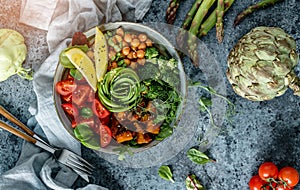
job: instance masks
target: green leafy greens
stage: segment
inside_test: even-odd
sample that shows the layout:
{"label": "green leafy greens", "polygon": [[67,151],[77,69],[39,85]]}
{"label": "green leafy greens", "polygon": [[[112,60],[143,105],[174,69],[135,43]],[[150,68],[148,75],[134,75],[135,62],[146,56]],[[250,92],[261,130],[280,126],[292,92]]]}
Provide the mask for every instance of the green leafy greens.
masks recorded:
{"label": "green leafy greens", "polygon": [[193,162],[197,164],[205,164],[209,162],[215,162],[215,161],[211,159],[205,154],[198,150],[194,148],[191,148],[187,153],[187,157]]}
{"label": "green leafy greens", "polygon": [[192,175],[188,175],[185,181],[186,185],[186,189],[189,190],[204,190],[204,188],[198,180],[196,176],[193,173]]}
{"label": "green leafy greens", "polygon": [[172,177],[173,177],[173,175],[171,169],[167,166],[161,166],[158,171],[159,176],[164,179],[168,181],[171,181],[173,183],[175,182]]}

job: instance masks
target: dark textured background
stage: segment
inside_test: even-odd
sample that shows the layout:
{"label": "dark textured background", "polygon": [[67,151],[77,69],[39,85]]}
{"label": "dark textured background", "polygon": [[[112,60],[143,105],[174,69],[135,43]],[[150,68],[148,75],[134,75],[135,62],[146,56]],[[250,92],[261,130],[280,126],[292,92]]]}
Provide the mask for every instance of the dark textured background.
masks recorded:
{"label": "dark textured background", "polygon": [[[300,0],[287,0],[272,7],[258,12],[248,17],[236,28],[232,27],[234,17],[241,11],[249,5],[259,1],[257,0],[248,1],[236,1],[225,16],[225,36],[222,44],[218,44],[215,35],[215,29],[211,30],[208,35],[202,39],[216,59],[223,73],[223,77],[226,82],[227,96],[236,106],[237,113],[233,116],[231,124],[225,121],[221,133],[207,153],[218,162],[202,166],[192,163],[186,156],[186,151],[191,147],[197,145],[197,139],[200,134],[196,134],[188,146],[176,156],[162,164],[171,166],[174,176],[175,184],[165,181],[158,176],[157,171],[160,165],[142,169],[134,169],[117,166],[97,157],[92,151],[83,148],[84,157],[95,164],[99,169],[96,175],[96,183],[111,189],[140,189],[171,190],[176,189],[180,190],[185,189],[184,182],[187,174],[195,173],[207,189],[219,190],[240,189],[248,189],[247,184],[252,175],[256,174],[260,164],[266,161],[272,161],[280,167],[290,165],[300,171],[300,119],[299,115],[300,107],[300,98],[293,95],[290,89],[282,96],[270,101],[262,102],[252,102],[235,95],[225,77],[225,71],[227,67],[226,58],[230,50],[239,39],[254,27],[259,26],[276,26],[282,28],[296,39],[299,53],[300,41]],[[45,60],[48,55],[46,40],[46,32],[18,23],[21,1],[0,0],[0,28],[9,28],[17,30],[24,35],[29,52],[25,66],[35,68]],[[13,76],[6,81],[0,83],[0,104],[14,114],[24,123],[31,117],[28,108],[35,99],[31,81],[21,80],[18,76]],[[21,150],[22,140],[0,129],[0,174],[12,168],[17,160]],[[142,22],[164,22],[165,11],[169,2],[165,0],[154,0],[151,8]],[[195,81],[203,81],[203,75],[200,69],[194,68],[188,60],[184,59],[185,68],[188,76]],[[175,25],[180,26],[193,0],[185,0],[180,7]],[[201,114],[203,123],[199,127],[210,124],[207,114]],[[76,185],[84,185],[83,181],[79,180]],[[299,76],[299,66],[295,69]],[[6,120],[2,116],[0,120]],[[295,189],[300,189],[298,185]]]}

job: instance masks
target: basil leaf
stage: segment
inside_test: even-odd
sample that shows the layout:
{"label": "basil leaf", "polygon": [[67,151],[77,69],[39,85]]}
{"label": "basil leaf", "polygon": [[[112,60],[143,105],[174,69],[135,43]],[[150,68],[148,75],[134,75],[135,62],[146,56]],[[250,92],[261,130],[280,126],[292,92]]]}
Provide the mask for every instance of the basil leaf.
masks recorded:
{"label": "basil leaf", "polygon": [[204,188],[196,178],[197,177],[193,174],[188,176],[187,177],[185,181],[186,185],[186,189],[189,190],[205,190]]}
{"label": "basil leaf", "polygon": [[156,140],[160,141],[172,135],[173,131],[173,128],[171,126],[163,125],[161,128],[161,129],[159,133],[155,138]]}
{"label": "basil leaf", "polygon": [[93,112],[91,108],[85,107],[83,107],[80,112],[81,116],[85,118],[89,118],[93,116]]}
{"label": "basil leaf", "polygon": [[197,164],[205,164],[209,162],[210,162],[214,161],[212,160],[206,155],[200,151],[194,148],[191,148],[187,153],[187,157],[193,162]]}
{"label": "basil leaf", "polygon": [[164,179],[168,181],[171,181],[173,183],[175,182],[172,178],[173,175],[169,167],[167,166],[161,166],[158,171],[159,176]]}
{"label": "basil leaf", "polygon": [[71,63],[69,59],[66,55],[65,53],[69,50],[73,48],[78,48],[85,52],[87,52],[89,49],[90,48],[86,45],[75,45],[77,46],[72,46],[65,49],[60,53],[59,60],[60,64],[66,68],[75,68],[73,64]]}
{"label": "basil leaf", "polygon": [[85,146],[92,149],[98,150],[100,147],[100,142],[99,138],[87,124],[78,124],[74,130],[74,134],[77,139]]}

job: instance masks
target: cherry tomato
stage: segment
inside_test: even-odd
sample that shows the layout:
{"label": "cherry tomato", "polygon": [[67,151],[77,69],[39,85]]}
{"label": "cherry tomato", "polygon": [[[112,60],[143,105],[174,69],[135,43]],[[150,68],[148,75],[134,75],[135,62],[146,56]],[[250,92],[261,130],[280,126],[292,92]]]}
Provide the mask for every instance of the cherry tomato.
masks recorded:
{"label": "cherry tomato", "polygon": [[286,167],[282,168],[279,172],[278,177],[281,181],[282,180],[287,183],[289,187],[293,187],[297,185],[299,181],[299,174],[297,170],[295,168],[291,167]]}
{"label": "cherry tomato", "polygon": [[89,95],[89,93],[91,89],[88,85],[78,85],[76,89],[73,91],[72,95],[72,99],[73,103],[74,103],[79,106],[83,106],[83,104],[87,99]]}
{"label": "cherry tomato", "polygon": [[74,119],[73,121],[72,119],[71,126],[73,129],[76,128],[77,124]]}
{"label": "cherry tomato", "polygon": [[56,89],[57,93],[58,93],[63,96],[66,96],[70,94],[75,90],[77,85],[75,84],[74,79],[70,78],[63,80],[56,83]]}
{"label": "cherry tomato", "polygon": [[73,119],[78,117],[79,113],[77,108],[75,108],[77,107],[69,103],[64,103],[60,105],[62,106],[62,107],[65,112]]}
{"label": "cherry tomato", "polygon": [[266,183],[265,181],[261,179],[259,175],[254,175],[256,176],[253,176],[250,180],[248,184],[250,189],[251,190],[261,190],[261,189]]}
{"label": "cherry tomato", "polygon": [[72,99],[72,93],[70,94],[65,96],[61,96],[64,102],[71,103]]}
{"label": "cherry tomato", "polygon": [[258,172],[261,179],[265,180],[266,181],[270,178],[272,178],[277,179],[278,173],[278,169],[276,165],[274,163],[270,162],[266,162],[262,164],[259,168],[259,172]]}
{"label": "cherry tomato", "polygon": [[284,186],[284,184],[278,184],[275,189],[276,190],[293,190],[293,188],[292,187]]}
{"label": "cherry tomato", "polygon": [[95,98],[95,91],[94,93],[93,89],[90,89],[87,101],[89,102],[93,102]]}
{"label": "cherry tomato", "polygon": [[110,112],[101,104],[99,100],[95,99],[94,100],[92,109],[95,115],[96,115],[100,118],[105,118],[109,116],[110,114]]}
{"label": "cherry tomato", "polygon": [[100,125],[99,132],[100,130],[100,143],[101,147],[105,147],[110,143],[112,138],[112,134],[110,128],[108,126],[104,125]]}

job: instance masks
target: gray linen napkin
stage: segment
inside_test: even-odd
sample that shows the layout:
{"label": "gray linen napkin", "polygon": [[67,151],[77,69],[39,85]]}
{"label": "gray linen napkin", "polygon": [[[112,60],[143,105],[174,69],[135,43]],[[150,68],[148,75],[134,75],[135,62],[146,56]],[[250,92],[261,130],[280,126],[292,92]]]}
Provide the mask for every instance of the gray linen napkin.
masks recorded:
{"label": "gray linen napkin", "polygon": [[[142,19],[150,7],[152,0],[87,0],[83,1],[63,0],[58,0],[53,16],[48,29],[47,39],[50,55],[40,67],[34,76],[33,85],[37,99],[36,106],[30,110],[37,122],[36,130],[42,129],[43,133],[50,144],[54,146],[67,148],[79,154],[80,154],[80,144],[69,135],[60,122],[55,110],[52,93],[53,93],[53,77],[58,61],[59,54],[62,49],[66,47],[75,31],[84,31],[94,26],[105,22],[125,20],[124,19],[133,21]],[[0,189],[69,189],[77,178],[78,175],[54,161],[51,155],[30,144],[25,142],[23,147],[22,152],[16,167],[4,173],[0,178]],[[106,189],[99,186],[91,184],[83,188],[84,190],[95,189]],[[54,169],[58,170],[56,177],[52,178]],[[32,125],[35,123],[30,120],[28,124]],[[31,26],[34,22],[28,22]]]}

